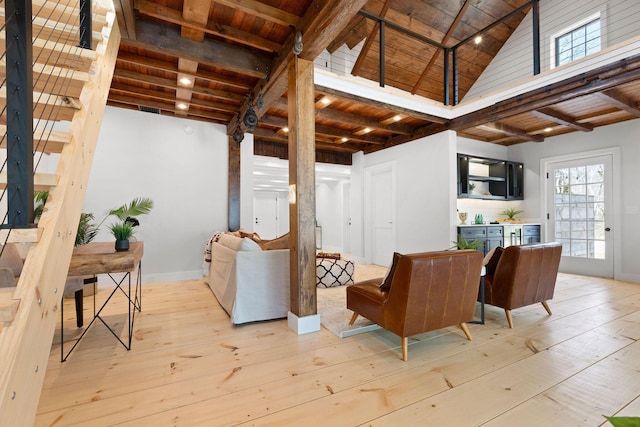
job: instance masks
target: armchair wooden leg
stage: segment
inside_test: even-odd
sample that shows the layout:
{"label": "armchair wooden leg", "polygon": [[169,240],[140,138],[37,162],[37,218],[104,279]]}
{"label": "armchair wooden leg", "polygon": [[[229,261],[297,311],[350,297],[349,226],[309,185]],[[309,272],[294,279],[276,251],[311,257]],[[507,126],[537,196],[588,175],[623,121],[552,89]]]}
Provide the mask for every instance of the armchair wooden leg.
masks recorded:
{"label": "armchair wooden leg", "polygon": [[358,316],[358,313],[354,312],[350,320],[349,325],[353,325],[356,320]]}
{"label": "armchair wooden leg", "polygon": [[513,328],[513,322],[511,314],[511,311],[507,309],[505,309],[505,312],[510,329],[511,328]]}
{"label": "armchair wooden leg", "polygon": [[552,313],[548,305],[547,301],[542,301],[541,303],[549,315],[552,315]]}
{"label": "armchair wooden leg", "polygon": [[472,337],[466,323],[462,323],[459,325],[462,330],[466,336],[468,340],[472,340]]}
{"label": "armchair wooden leg", "polygon": [[408,359],[408,337],[402,337],[402,359],[403,361],[407,361]]}

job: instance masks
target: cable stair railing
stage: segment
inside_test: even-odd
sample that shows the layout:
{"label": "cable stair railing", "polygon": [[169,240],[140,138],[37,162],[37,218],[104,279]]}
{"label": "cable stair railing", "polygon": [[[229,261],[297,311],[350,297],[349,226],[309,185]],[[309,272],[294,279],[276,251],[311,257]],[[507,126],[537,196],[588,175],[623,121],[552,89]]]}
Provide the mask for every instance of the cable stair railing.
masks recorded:
{"label": "cable stair railing", "polygon": [[[23,253],[24,265],[16,286],[0,287],[0,425],[33,425],[63,295],[63,291],[96,144],[115,64],[120,38],[112,0],[0,0],[0,220],[0,255],[8,243],[16,243]],[[34,214],[34,198],[37,191],[48,191],[46,203],[37,223]]]}

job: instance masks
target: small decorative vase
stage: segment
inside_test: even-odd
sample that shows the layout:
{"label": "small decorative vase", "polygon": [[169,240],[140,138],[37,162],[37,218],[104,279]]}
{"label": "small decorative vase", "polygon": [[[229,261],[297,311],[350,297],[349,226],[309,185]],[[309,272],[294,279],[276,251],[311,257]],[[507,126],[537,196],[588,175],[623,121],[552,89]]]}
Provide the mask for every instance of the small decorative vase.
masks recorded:
{"label": "small decorative vase", "polygon": [[125,251],[129,250],[129,240],[116,240],[115,243],[115,250],[118,251]]}
{"label": "small decorative vase", "polygon": [[461,222],[461,225],[466,225],[467,213],[465,212],[462,212],[458,213],[459,218]]}

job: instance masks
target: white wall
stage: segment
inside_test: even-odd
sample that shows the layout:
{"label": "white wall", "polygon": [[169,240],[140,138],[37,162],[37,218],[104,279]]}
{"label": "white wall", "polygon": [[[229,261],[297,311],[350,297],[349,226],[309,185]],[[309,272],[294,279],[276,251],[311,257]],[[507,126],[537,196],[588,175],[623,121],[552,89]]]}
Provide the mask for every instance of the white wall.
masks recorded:
{"label": "white wall", "polygon": [[316,185],[316,218],[318,226],[322,226],[322,250],[326,252],[343,252],[342,243],[343,222],[348,219],[343,218],[343,186],[341,181],[336,181],[331,183],[321,183]]}
{"label": "white wall", "polygon": [[545,142],[520,144],[509,147],[509,156],[511,160],[524,162],[526,167],[524,208],[527,212],[540,210],[542,205],[541,194],[540,159],[611,147],[621,147],[621,188],[615,190],[619,191],[621,198],[616,204],[620,210],[621,224],[617,224],[621,238],[619,244],[620,252],[613,255],[620,264],[620,272],[616,279],[640,282],[640,264],[638,260],[640,253],[638,246],[640,239],[640,213],[640,193],[638,186],[640,179],[640,119],[599,128],[589,133],[576,132],[552,138],[547,138]]}
{"label": "white wall", "polygon": [[[355,222],[358,218],[356,207],[363,211],[364,216],[372,214],[363,210],[363,198],[357,195],[364,191],[364,170],[369,167],[392,161],[396,164],[396,251],[403,253],[411,253],[446,249],[452,246],[451,242],[455,236],[456,214],[456,171],[455,166],[456,146],[455,133],[451,131],[441,133],[364,156],[362,168],[356,167],[358,156],[354,156],[351,187],[353,214],[353,229],[357,229]],[[363,248],[370,243],[371,239],[369,230],[363,230]],[[352,248],[356,248],[355,234],[352,230]],[[388,253],[391,261],[392,253]],[[370,251],[363,250],[363,254]]]}
{"label": "white wall", "polygon": [[[573,24],[600,12],[602,29],[601,50],[640,35],[640,26],[637,22],[640,18],[640,3],[636,0],[541,0],[539,4],[540,18],[540,33],[541,71],[550,70],[551,43],[558,33]],[[512,35],[466,95],[464,99],[470,99],[533,76],[532,15],[531,11]]]}
{"label": "white wall", "polygon": [[[112,209],[139,196],[153,198],[155,206],[151,214],[140,218],[141,226],[136,236],[146,244],[142,270],[144,282],[152,282],[201,277],[204,244],[213,231],[227,228],[228,144],[224,126],[157,115],[129,110],[107,107],[104,116],[86,195],[83,211],[93,213],[99,221]],[[113,241],[106,226],[111,222],[107,219],[96,241]]]}

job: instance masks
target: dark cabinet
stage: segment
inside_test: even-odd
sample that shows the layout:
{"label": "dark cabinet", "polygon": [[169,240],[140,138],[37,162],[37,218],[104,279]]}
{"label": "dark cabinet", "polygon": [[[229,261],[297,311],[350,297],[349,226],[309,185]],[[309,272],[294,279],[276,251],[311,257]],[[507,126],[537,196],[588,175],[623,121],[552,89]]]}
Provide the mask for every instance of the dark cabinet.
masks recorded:
{"label": "dark cabinet", "polygon": [[525,244],[538,243],[541,241],[540,230],[540,225],[524,225],[522,228],[522,243]]}
{"label": "dark cabinet", "polygon": [[499,225],[494,226],[462,226],[458,227],[458,232],[465,240],[470,241],[478,240],[484,245],[477,249],[485,254],[495,247],[499,246],[503,246],[503,227]]}
{"label": "dark cabinet", "polygon": [[522,163],[512,162],[463,154],[457,154],[457,192],[458,198],[474,198],[494,200],[510,200],[523,199],[524,195],[523,189],[524,167]]}

